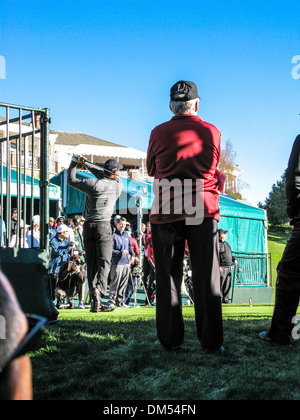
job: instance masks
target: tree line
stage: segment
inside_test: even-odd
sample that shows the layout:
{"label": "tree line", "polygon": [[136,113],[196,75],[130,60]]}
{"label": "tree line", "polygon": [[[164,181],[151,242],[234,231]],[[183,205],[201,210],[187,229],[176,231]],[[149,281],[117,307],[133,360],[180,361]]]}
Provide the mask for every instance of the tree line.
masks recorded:
{"label": "tree line", "polygon": [[286,170],[279,180],[273,185],[271,190],[269,194],[264,203],[259,202],[257,206],[267,211],[267,215],[269,224],[273,226],[281,226],[287,224],[289,221],[286,210],[287,205],[286,192]]}
{"label": "tree line", "polygon": [[[273,226],[281,226],[287,224],[289,221],[286,211],[286,206],[287,202],[286,195],[286,170],[281,177],[273,186],[269,194],[264,203],[259,202],[258,207],[266,210],[269,224]],[[242,199],[241,190],[248,187],[239,177],[241,171],[236,163],[236,154],[233,148],[231,141],[227,140],[225,147],[221,152],[221,155],[219,165],[219,170],[226,175],[225,194],[229,195],[238,199]]]}

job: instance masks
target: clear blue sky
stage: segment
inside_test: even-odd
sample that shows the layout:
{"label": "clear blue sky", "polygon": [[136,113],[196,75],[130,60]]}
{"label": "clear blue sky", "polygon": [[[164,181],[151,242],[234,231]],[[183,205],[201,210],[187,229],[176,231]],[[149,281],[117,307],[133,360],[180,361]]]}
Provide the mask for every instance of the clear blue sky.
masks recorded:
{"label": "clear blue sky", "polygon": [[191,80],[197,83],[201,99],[200,116],[218,127],[222,133],[223,148],[229,138],[236,153],[236,163],[245,171],[240,178],[251,187],[242,191],[243,195],[255,204],[265,200],[272,186],[281,176],[286,167],[294,139],[300,132],[300,80],[292,79],[292,58],[300,53],[300,1],[248,0],[225,1],[178,0],[103,1],[1,0],[0,33],[0,54],[6,61],[6,79],[0,80],[0,101],[22,105],[50,108],[52,119],[51,129],[66,131],[81,132],[124,145],[146,151],[151,130],[156,125],[173,117],[168,108],[170,86],[180,79]]}

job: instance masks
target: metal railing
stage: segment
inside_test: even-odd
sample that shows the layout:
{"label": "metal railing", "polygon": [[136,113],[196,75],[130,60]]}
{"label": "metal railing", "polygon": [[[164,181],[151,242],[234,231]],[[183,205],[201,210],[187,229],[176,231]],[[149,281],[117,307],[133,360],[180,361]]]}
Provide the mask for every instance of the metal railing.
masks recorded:
{"label": "metal railing", "polygon": [[[2,212],[0,219],[0,247],[9,247],[12,238],[11,223],[12,209],[17,208],[15,247],[20,248],[25,248],[25,225],[32,226],[33,215],[40,215],[40,249],[48,249],[49,245],[48,234],[49,210],[49,109],[38,109],[0,103],[0,201]],[[32,164],[36,159],[40,159],[40,170],[37,176],[36,165]],[[31,235],[31,247],[33,247],[33,235]]]}
{"label": "metal railing", "polygon": [[232,283],[235,287],[242,286],[248,286],[265,287],[272,286],[272,265],[271,254],[263,253],[232,252],[234,256],[237,260],[238,264],[233,270],[232,279]]}

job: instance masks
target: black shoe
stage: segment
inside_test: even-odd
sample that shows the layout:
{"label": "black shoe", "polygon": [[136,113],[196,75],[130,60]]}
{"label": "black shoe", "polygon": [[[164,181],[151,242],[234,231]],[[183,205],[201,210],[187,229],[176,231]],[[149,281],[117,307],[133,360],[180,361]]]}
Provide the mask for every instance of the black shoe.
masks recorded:
{"label": "black shoe", "polygon": [[173,353],[171,352],[179,353],[181,350],[181,346],[166,346],[162,345],[160,341],[158,339],[155,343],[155,345],[159,345],[163,347],[166,352]]}
{"label": "black shoe", "polygon": [[290,339],[277,339],[273,337],[270,337],[268,332],[267,332],[264,331],[259,334],[259,338],[264,341],[271,343],[273,343],[281,345],[290,345]]}
{"label": "black shoe", "polygon": [[221,348],[205,348],[204,346],[203,350],[205,353],[212,354],[221,355],[225,353],[225,350],[223,346],[219,347]]}

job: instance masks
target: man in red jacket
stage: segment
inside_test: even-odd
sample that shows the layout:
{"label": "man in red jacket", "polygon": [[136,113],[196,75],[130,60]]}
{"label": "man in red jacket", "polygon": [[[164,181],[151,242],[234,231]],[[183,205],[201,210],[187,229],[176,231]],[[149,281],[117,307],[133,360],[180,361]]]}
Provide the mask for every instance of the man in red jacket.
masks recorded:
{"label": "man in red jacket", "polygon": [[218,129],[197,116],[200,101],[196,84],[192,82],[179,81],[171,89],[170,109],[175,115],[171,120],[158,126],[152,131],[149,143],[147,158],[148,174],[154,177],[154,189],[155,199],[151,210],[150,219],[152,230],[152,239],[155,257],[157,289],[157,329],[159,341],[167,351],[180,348],[184,338],[184,326],[182,312],[181,288],[185,247],[186,239],[189,247],[193,273],[193,283],[195,295],[195,312],[198,337],[205,350],[214,352],[222,349],[223,337],[222,308],[219,275],[219,265],[217,224],[220,218],[217,167],[220,157],[220,133]]}

